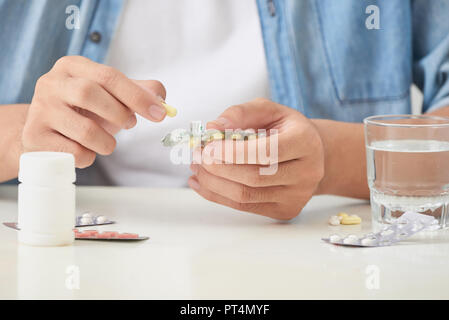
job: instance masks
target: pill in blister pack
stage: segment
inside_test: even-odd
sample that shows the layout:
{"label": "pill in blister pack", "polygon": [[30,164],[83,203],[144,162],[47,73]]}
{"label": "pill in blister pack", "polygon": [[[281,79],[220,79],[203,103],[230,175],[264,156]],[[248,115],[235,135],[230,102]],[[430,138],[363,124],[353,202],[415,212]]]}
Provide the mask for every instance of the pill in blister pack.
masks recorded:
{"label": "pill in blister pack", "polygon": [[120,241],[133,240],[131,241],[147,240],[150,238],[145,236],[140,236],[134,233],[121,233],[114,231],[106,231],[100,232],[97,230],[85,230],[81,231],[77,229],[74,229],[75,239],[80,240],[111,240]]}
{"label": "pill in blister pack", "polygon": [[[87,240],[120,241],[136,241],[147,240],[150,238],[146,236],[141,236],[135,233],[122,233],[115,231],[103,231],[103,232],[96,230],[80,230],[75,228],[74,230],[75,240]],[[75,227],[79,228],[83,227],[96,226],[111,224],[115,223],[115,221],[111,221],[106,217],[102,215],[95,215],[89,212],[86,212],[81,215],[76,217]],[[8,227],[16,230],[20,230],[17,222],[5,222],[4,225]]]}
{"label": "pill in blister pack", "polygon": [[106,217],[103,215],[95,215],[89,212],[84,212],[81,216],[77,216],[76,219],[75,223],[75,227],[89,226],[93,226],[111,224],[115,223],[116,222],[110,220]]}
{"label": "pill in blister pack", "polygon": [[[147,240],[150,238],[146,236],[140,236],[139,234],[131,233],[121,233],[114,231],[105,231],[101,232],[97,230],[82,230],[74,229],[75,240],[87,240],[122,241],[136,241]],[[16,222],[5,222],[4,225],[8,227],[16,230],[20,230]]]}
{"label": "pill in blister pack", "polygon": [[411,212],[406,212],[392,224],[383,228],[381,231],[374,233],[369,233],[362,236],[351,235],[343,236],[335,234],[321,240],[326,242],[338,245],[348,246],[369,247],[388,246],[405,239],[417,233],[426,229],[436,229],[438,222],[434,217],[427,215]]}
{"label": "pill in blister pack", "polygon": [[267,134],[263,131],[256,133],[254,129],[240,130],[226,130],[225,132],[214,129],[205,130],[202,125],[201,121],[192,121],[190,125],[190,131],[183,129],[175,129],[163,137],[161,141],[162,145],[168,147],[173,147],[180,144],[187,143],[192,147],[198,145],[203,146],[209,142],[213,141],[226,139],[231,140],[252,140],[266,135]]}

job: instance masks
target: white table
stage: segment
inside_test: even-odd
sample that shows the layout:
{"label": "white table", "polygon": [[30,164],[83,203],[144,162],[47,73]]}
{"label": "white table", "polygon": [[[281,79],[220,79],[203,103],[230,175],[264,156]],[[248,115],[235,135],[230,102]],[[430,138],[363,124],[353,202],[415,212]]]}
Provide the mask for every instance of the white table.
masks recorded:
{"label": "white table", "polygon": [[[289,223],[280,223],[264,217],[240,212],[207,202],[188,189],[152,189],[79,187],[77,191],[78,211],[88,210],[103,214],[117,221],[117,225],[101,226],[100,230],[114,230],[137,233],[151,237],[149,241],[128,243],[89,241],[76,241],[74,246],[46,248],[17,245],[16,231],[0,225],[0,298],[44,298],[79,299],[109,298],[178,299],[317,299],[339,298],[346,299],[449,298],[449,232],[439,231],[431,235],[417,236],[409,241],[391,247],[373,248],[355,248],[339,247],[322,242],[320,238],[331,233],[361,233],[370,231],[369,204],[364,201],[328,196],[315,197],[298,218]],[[0,222],[17,220],[16,187],[0,187]],[[362,226],[327,226],[327,217],[340,211],[361,215],[363,219]]]}

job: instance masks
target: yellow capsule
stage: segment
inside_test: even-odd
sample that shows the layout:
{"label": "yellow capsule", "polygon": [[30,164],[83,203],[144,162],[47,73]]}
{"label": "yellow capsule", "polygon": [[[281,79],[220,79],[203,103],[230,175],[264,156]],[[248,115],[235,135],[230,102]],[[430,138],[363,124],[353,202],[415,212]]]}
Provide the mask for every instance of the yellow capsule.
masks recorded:
{"label": "yellow capsule", "polygon": [[190,138],[189,145],[190,148],[194,148],[201,145],[201,139],[198,137],[191,136]]}
{"label": "yellow capsule", "polygon": [[242,139],[242,135],[238,133],[233,133],[230,138],[233,140],[240,140]]}
{"label": "yellow capsule", "polygon": [[353,225],[360,224],[362,220],[361,219],[359,216],[355,215],[350,215],[352,216],[346,216],[341,219],[340,223],[343,225]]}
{"label": "yellow capsule", "polygon": [[340,212],[336,215],[341,218],[349,216],[348,215],[348,214],[344,212]]}
{"label": "yellow capsule", "polygon": [[171,117],[175,117],[177,114],[177,109],[176,109],[173,107],[169,105],[164,101],[161,102],[165,109],[167,114],[167,116]]}
{"label": "yellow capsule", "polygon": [[256,134],[252,134],[247,136],[247,140],[254,140],[258,137],[257,136]]}
{"label": "yellow capsule", "polygon": [[220,132],[215,132],[215,133],[211,135],[210,140],[222,140],[224,138],[224,134]]}

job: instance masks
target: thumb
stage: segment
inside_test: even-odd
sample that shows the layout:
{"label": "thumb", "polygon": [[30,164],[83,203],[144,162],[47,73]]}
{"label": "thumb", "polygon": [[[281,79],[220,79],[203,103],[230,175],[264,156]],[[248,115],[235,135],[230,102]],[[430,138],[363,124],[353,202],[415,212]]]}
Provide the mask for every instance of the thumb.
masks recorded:
{"label": "thumb", "polygon": [[230,107],[223,112],[217,119],[212,121],[207,124],[207,129],[215,129],[223,131],[226,129],[267,129],[272,127],[277,122],[292,111],[292,109],[263,98],[259,98],[243,104]]}
{"label": "thumb", "polygon": [[151,92],[157,96],[161,97],[164,101],[166,97],[166,90],[164,86],[160,81],[154,80],[133,80],[134,82],[146,90]]}

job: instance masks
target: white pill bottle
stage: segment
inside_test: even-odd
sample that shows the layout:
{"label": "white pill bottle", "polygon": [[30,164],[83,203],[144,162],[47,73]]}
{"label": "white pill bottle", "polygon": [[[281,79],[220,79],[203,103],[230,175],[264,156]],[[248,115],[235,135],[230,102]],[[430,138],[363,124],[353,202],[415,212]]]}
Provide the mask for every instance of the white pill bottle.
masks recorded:
{"label": "white pill bottle", "polygon": [[74,156],[68,153],[50,152],[30,152],[22,154],[20,159],[19,176],[20,182],[18,196],[18,239],[20,243],[37,246],[60,246],[73,244],[74,240],[75,210],[75,187],[74,183],[76,179]]}

